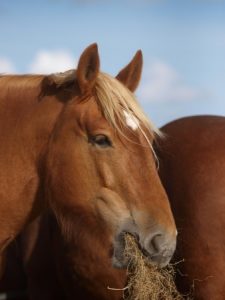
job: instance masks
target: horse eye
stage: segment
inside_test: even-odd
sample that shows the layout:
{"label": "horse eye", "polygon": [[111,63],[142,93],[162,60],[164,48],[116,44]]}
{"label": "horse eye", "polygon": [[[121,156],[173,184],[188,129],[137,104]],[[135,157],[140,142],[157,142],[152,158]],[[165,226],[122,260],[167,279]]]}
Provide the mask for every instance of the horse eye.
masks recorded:
{"label": "horse eye", "polygon": [[101,147],[104,148],[112,146],[112,144],[110,140],[107,136],[103,135],[97,135],[92,137],[91,136],[90,141],[91,143]]}

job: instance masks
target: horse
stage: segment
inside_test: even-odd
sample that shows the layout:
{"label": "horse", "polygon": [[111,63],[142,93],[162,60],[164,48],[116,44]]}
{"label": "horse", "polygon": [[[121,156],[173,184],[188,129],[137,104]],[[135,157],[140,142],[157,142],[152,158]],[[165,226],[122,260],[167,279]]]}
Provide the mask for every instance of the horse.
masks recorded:
{"label": "horse", "polygon": [[100,61],[97,44],[92,44],[84,50],[80,57],[77,69],[58,74],[44,75],[1,75],[0,80],[0,135],[1,139],[0,154],[0,191],[1,195],[0,210],[0,238],[1,272],[4,268],[4,259],[7,247],[23,228],[42,213],[49,209],[54,214],[65,237],[69,241],[73,238],[72,229],[78,227],[80,238],[85,240],[85,228],[92,228],[92,243],[99,245],[107,234],[112,246],[111,256],[113,267],[125,268],[128,262],[124,256],[124,233],[128,232],[137,237],[140,247],[153,263],[162,267],[170,261],[176,246],[176,227],[167,196],[158,175],[152,143],[159,132],[142,111],[133,93],[138,85],[141,76],[142,64],[142,54],[139,50],[130,63],[117,74],[116,78],[100,71]]}
{"label": "horse", "polygon": [[168,137],[164,140],[159,140],[158,155],[160,163],[160,176],[168,195],[178,230],[178,237],[177,248],[175,254],[175,261],[180,262],[176,265],[177,271],[177,286],[184,295],[192,294],[194,299],[203,300],[223,300],[225,297],[225,241],[223,231],[225,227],[225,142],[224,138],[225,128],[225,118],[217,116],[194,116],[180,119],[170,123],[163,127],[162,130]]}
{"label": "horse", "polygon": [[[225,208],[224,196],[225,192],[225,144],[223,137],[225,130],[225,118],[212,116],[197,116],[184,118],[171,122],[161,128],[165,138],[156,139],[155,149],[159,160],[159,174],[168,194],[179,233],[178,235],[177,248],[173,260],[176,270],[176,284],[182,294],[187,295],[191,293],[196,300],[223,300],[225,295],[224,286],[225,253],[223,231],[225,220],[224,216]],[[23,234],[23,249],[26,258],[24,262],[30,288],[34,291],[40,289],[44,290],[44,283],[53,280],[58,282],[55,286],[51,285],[49,293],[54,296],[45,299],[58,299],[55,295],[60,293],[55,291],[59,287],[64,299],[74,299],[79,300],[86,299],[117,300],[122,299],[123,290],[126,285],[126,272],[113,268],[110,262],[110,253],[111,249],[109,237],[105,236],[99,243],[98,247],[93,243],[92,236],[93,228],[85,227],[86,242],[79,235],[80,229],[74,230],[75,238],[70,243],[66,242],[53,215],[46,215],[33,223],[33,227]],[[48,272],[42,270],[51,259],[51,264],[48,268]],[[45,239],[43,233],[47,233],[51,238]],[[32,250],[28,254],[27,249],[35,249],[36,253]],[[35,279],[42,277],[43,283]],[[51,250],[43,252],[46,248]],[[39,239],[33,239],[36,235]]]}

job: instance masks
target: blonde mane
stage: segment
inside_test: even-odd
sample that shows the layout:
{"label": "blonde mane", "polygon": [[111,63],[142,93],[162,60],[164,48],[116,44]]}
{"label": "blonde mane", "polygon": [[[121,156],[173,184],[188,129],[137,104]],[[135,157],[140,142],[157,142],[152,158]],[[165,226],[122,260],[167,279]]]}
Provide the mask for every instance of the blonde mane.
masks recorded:
{"label": "blonde mane", "polygon": [[98,100],[101,107],[104,115],[107,120],[119,131],[121,131],[121,126],[128,127],[126,120],[124,116],[124,111],[130,115],[134,120],[137,119],[139,128],[145,136],[144,131],[147,129],[153,138],[155,134],[160,136],[161,134],[160,130],[154,125],[144,113],[136,99],[135,95],[121,83],[116,79],[107,74],[103,73],[99,73],[95,87]]}
{"label": "blonde mane", "polygon": [[[121,133],[121,126],[128,127],[124,115],[124,111],[129,114],[133,117],[137,119],[139,124],[139,128],[142,132],[145,136],[147,135],[143,132],[146,130],[150,133],[153,138],[156,135],[161,136],[162,134],[158,128],[152,123],[144,113],[136,99],[135,95],[121,83],[115,78],[105,73],[100,72],[96,81],[95,90],[99,105],[105,117],[110,124],[117,130]],[[51,79],[54,81],[57,86],[62,86],[70,82],[74,82],[76,78],[76,70],[70,70],[65,72],[51,75]]]}

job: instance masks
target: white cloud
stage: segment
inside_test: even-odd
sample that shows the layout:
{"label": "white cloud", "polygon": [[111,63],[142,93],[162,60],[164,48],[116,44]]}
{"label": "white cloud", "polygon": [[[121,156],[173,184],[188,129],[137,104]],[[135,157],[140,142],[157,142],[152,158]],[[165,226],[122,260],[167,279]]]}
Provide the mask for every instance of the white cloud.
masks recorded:
{"label": "white cloud", "polygon": [[201,97],[206,94],[206,91],[193,87],[192,87],[184,82],[180,74],[171,66],[160,61],[155,61],[147,67],[145,74],[143,74],[143,78],[142,83],[139,90],[139,95],[140,99],[144,102],[155,102],[176,101],[193,100]]}
{"label": "white cloud", "polygon": [[34,73],[42,73],[46,74],[47,73],[62,72],[71,69],[75,68],[77,62],[69,52],[61,50],[52,51],[40,50],[36,55],[33,62],[31,64],[29,68],[29,72]]}
{"label": "white cloud", "polygon": [[15,73],[15,70],[13,64],[9,59],[2,57],[0,57],[0,73]]}

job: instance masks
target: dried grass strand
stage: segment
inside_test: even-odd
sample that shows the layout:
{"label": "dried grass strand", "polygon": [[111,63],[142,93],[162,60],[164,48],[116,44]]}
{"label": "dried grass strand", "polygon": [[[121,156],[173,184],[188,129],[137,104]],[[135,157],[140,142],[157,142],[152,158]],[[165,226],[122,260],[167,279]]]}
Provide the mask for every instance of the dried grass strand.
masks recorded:
{"label": "dried grass strand", "polygon": [[184,298],[177,290],[174,281],[174,277],[175,273],[172,265],[170,265],[166,268],[160,269],[153,265],[144,257],[139,248],[134,237],[129,234],[126,234],[125,239],[125,255],[129,262],[127,270],[127,275],[128,279],[127,284],[127,289],[124,290],[124,299],[129,300],[183,300]]}

